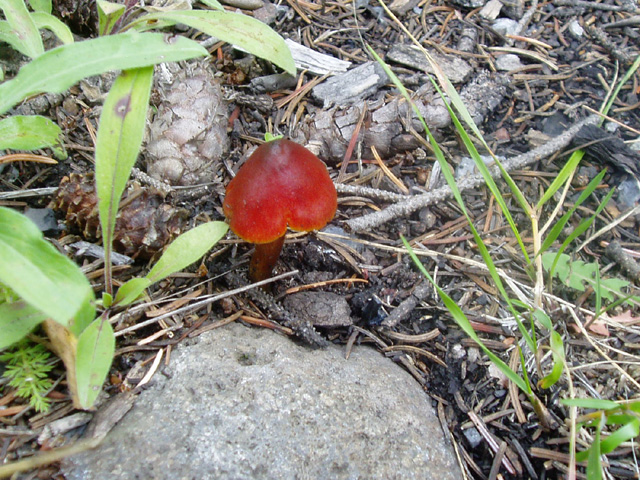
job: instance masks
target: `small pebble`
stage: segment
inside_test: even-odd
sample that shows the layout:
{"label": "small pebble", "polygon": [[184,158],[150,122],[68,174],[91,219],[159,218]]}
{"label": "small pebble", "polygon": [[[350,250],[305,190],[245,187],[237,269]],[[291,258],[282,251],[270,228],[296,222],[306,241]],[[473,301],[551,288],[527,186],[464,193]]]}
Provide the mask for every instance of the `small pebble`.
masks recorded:
{"label": "small pebble", "polygon": [[522,68],[524,66],[517,55],[513,54],[506,54],[498,56],[495,62],[496,68],[499,70],[508,72]]}
{"label": "small pebble", "polygon": [[619,183],[616,195],[616,202],[621,210],[626,210],[635,206],[640,200],[640,186],[636,179],[629,177]]}
{"label": "small pebble", "polygon": [[574,38],[579,39],[583,36],[584,32],[584,30],[578,21],[579,20],[574,19],[570,23],[568,28],[569,32]]}
{"label": "small pebble", "polygon": [[34,223],[35,223],[39,230],[45,233],[59,233],[59,228],[53,210],[49,208],[27,208],[23,214]]}
{"label": "small pebble", "polygon": [[471,447],[475,448],[480,445],[482,441],[482,437],[477,430],[477,429],[472,427],[464,430],[464,434]]}
{"label": "small pebble", "polygon": [[518,22],[514,20],[507,18],[497,18],[493,23],[493,29],[498,33],[503,35],[514,34],[518,33]]}

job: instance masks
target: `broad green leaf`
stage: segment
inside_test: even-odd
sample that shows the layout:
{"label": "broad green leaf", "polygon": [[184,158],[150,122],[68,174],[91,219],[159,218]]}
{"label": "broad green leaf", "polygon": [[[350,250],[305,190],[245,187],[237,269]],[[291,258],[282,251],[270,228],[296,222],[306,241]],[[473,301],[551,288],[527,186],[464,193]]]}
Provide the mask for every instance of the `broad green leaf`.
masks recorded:
{"label": "broad green leaf", "polygon": [[51,14],[52,10],[52,0],[29,0],[29,3],[34,12],[41,12]]}
{"label": "broad green leaf", "polygon": [[36,308],[57,322],[72,330],[76,324],[74,317],[81,314],[84,320],[93,309],[94,294],[90,284],[79,268],[69,259],[57,251],[52,245],[45,241],[41,232],[29,219],[11,209],[0,207],[0,282],[6,285],[30,305]]}
{"label": "broad green leaf", "polygon": [[29,57],[34,58],[40,55],[44,52],[44,46],[39,32],[23,0],[0,0],[0,9],[3,10],[6,21],[16,35],[20,45],[19,51]]}
{"label": "broad green leaf", "polygon": [[30,14],[38,29],[46,29],[50,31],[64,44],[69,44],[74,42],[73,34],[67,25],[49,13],[39,12],[35,12]]}
{"label": "broad green leaf", "polygon": [[101,390],[110,368],[115,352],[115,339],[113,330],[108,320],[98,318],[84,330],[78,339],[76,358],[76,376],[78,399],[82,407],[86,409],[91,408]]}
{"label": "broad green leaf", "polygon": [[115,299],[115,303],[120,306],[126,306],[136,301],[152,283],[147,277],[137,277],[129,280],[119,287]]}
{"label": "broad green leaf", "polygon": [[620,407],[620,404],[613,401],[593,398],[575,398],[573,399],[561,399],[561,404],[568,406],[572,406],[589,409],[602,410],[610,410],[615,409]]}
{"label": "broad green leaf", "polygon": [[0,42],[4,42],[10,45],[14,49],[24,55],[28,56],[24,46],[21,38],[15,30],[10,26],[8,22],[4,20],[0,20]]}
{"label": "broad green leaf", "polygon": [[0,332],[3,332],[0,336],[0,350],[5,348],[19,341],[29,333],[39,324],[48,317],[33,306],[27,304],[23,301],[17,301],[15,302],[8,302],[0,304]]}
{"label": "broad green leaf", "polygon": [[23,67],[13,79],[0,84],[0,114],[4,113],[13,106],[30,96],[42,93],[62,93],[83,78],[114,70],[121,70],[145,67],[159,63],[183,60],[208,55],[207,51],[196,42],[183,37],[157,33],[139,33],[134,32],[92,39],[61,46],[46,52]]}
{"label": "broad green leaf", "polygon": [[96,143],[95,162],[95,178],[99,212],[106,258],[110,259],[111,248],[119,202],[139,152],[143,136],[153,74],[153,66],[123,71],[113,84],[105,101],[100,118]]}
{"label": "broad green leaf", "polygon": [[47,118],[40,116],[29,116],[15,115],[10,117],[0,120],[0,150],[8,149],[23,150],[34,150],[42,148],[49,147],[53,149],[57,158],[62,159],[66,157],[65,152],[61,145],[61,130],[59,126]]}
{"label": "broad green leaf", "polygon": [[125,12],[125,5],[110,2],[102,0],[98,0],[97,2],[99,21],[99,35],[107,35],[111,33],[115,24]]}
{"label": "broad green leaf", "polygon": [[222,11],[190,10],[192,11],[171,11],[152,13],[141,17],[130,24],[128,28],[136,29],[140,31],[157,28],[156,21],[166,26],[179,23],[199,30],[211,36],[241,48],[259,57],[270,61],[292,75],[296,74],[296,67],[289,49],[281,36],[265,24],[247,15],[232,12]]}
{"label": "broad green leaf", "polygon": [[152,283],[157,282],[170,275],[183,269],[196,261],[200,258],[209,250],[227,233],[228,226],[225,222],[215,221],[203,224],[188,231],[176,238],[167,248],[161,257],[151,270],[146,277]]}

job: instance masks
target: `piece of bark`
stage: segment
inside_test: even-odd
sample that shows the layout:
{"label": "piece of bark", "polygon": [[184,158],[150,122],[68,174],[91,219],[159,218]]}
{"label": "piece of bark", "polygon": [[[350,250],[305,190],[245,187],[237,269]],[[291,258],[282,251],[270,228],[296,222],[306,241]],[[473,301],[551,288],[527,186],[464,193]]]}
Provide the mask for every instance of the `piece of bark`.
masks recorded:
{"label": "piece of bark", "polygon": [[[367,103],[368,119],[361,128],[360,133],[364,156],[371,157],[371,148],[375,147],[382,158],[387,158],[401,152],[414,149],[421,145],[420,141],[414,137],[410,130],[421,133],[423,129],[414,112],[404,99],[398,96],[387,101],[385,92],[381,90],[374,99]],[[315,154],[329,163],[335,163],[343,160],[347,149],[362,113],[363,105],[354,105],[346,107],[336,106],[329,109],[319,108],[309,105],[309,114],[291,134],[291,139],[305,145]],[[429,128],[434,131],[450,124],[450,117],[443,102],[430,85],[426,85],[415,94],[413,100],[424,118]]]}
{"label": "piece of bark", "polygon": [[627,276],[634,281],[640,280],[640,266],[636,260],[623,250],[623,249],[619,242],[616,241],[609,243],[605,250],[605,254],[612,260],[621,267]]}
{"label": "piece of bark", "polygon": [[361,65],[344,73],[329,78],[312,89],[312,95],[317,99],[323,102],[324,108],[328,108],[334,105],[341,106],[346,106],[356,103],[360,103],[365,99],[376,93],[382,86],[389,82],[389,80],[382,66],[376,62],[371,61]]}
{"label": "piece of bark", "polygon": [[507,94],[507,90],[510,80],[507,75],[499,74],[492,74],[487,71],[481,71],[475,76],[473,80],[463,87],[460,93],[460,96],[476,125],[481,125],[487,116],[497,108]]}
{"label": "piece of bark", "polygon": [[622,171],[631,175],[636,179],[640,179],[640,154],[633,150],[618,137],[605,131],[596,125],[585,125],[576,135],[573,140],[573,145],[584,149],[587,155],[596,161],[607,164],[613,167],[618,171]]}
{"label": "piece of bark", "polygon": [[[422,51],[413,45],[407,45],[402,44],[391,47],[386,56],[387,59],[402,65],[428,73],[433,74],[434,70]],[[444,55],[433,49],[427,49],[432,58],[438,65],[453,84],[465,82],[473,71],[472,67],[465,61],[457,56],[449,55]]]}
{"label": "piece of bark", "polygon": [[388,328],[392,328],[410,315],[420,302],[426,298],[431,288],[431,284],[424,282],[415,288],[411,295],[400,303],[385,319],[381,325]]}
{"label": "piece of bark", "polygon": [[284,41],[289,48],[293,57],[296,67],[301,70],[307,70],[313,74],[322,75],[329,73],[343,73],[349,68],[351,62],[341,60],[331,56],[315,51],[296,42],[290,39]]}
{"label": "piece of bark", "polygon": [[101,439],[105,437],[111,430],[129,411],[134,405],[137,395],[132,391],[127,391],[109,399],[104,405],[100,406],[87,428],[86,437]]}

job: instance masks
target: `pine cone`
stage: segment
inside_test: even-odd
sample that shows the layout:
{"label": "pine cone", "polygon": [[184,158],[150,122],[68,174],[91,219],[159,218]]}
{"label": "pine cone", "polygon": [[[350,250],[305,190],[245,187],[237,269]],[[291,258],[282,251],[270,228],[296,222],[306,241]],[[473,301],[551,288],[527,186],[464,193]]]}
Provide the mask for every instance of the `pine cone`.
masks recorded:
{"label": "pine cone", "polygon": [[[186,224],[188,214],[187,210],[175,207],[165,201],[161,192],[151,187],[142,187],[134,182],[124,193],[116,220],[113,246],[115,251],[134,258],[149,259],[164,248],[171,240],[181,233]],[[102,239],[93,174],[84,175],[74,174],[62,179],[57,193],[50,206],[53,209],[65,212],[65,221],[69,231],[79,231],[89,242]]]}
{"label": "pine cone", "polygon": [[154,95],[162,99],[157,106],[157,113],[149,126],[145,160],[148,174],[155,179],[174,185],[194,185],[219,181],[220,159],[229,150],[228,127],[228,107],[220,87],[209,66],[202,62],[189,62],[183,66],[176,64],[166,64],[158,75]]}

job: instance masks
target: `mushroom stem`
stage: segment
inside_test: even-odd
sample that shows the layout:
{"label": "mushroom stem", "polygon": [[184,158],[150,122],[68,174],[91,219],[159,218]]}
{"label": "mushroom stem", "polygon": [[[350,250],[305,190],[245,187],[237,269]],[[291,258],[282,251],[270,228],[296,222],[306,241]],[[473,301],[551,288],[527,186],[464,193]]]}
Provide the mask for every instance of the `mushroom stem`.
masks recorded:
{"label": "mushroom stem", "polygon": [[264,280],[270,277],[280,255],[284,242],[284,235],[272,242],[259,244],[255,244],[255,250],[251,259],[249,269],[249,277],[254,282]]}

